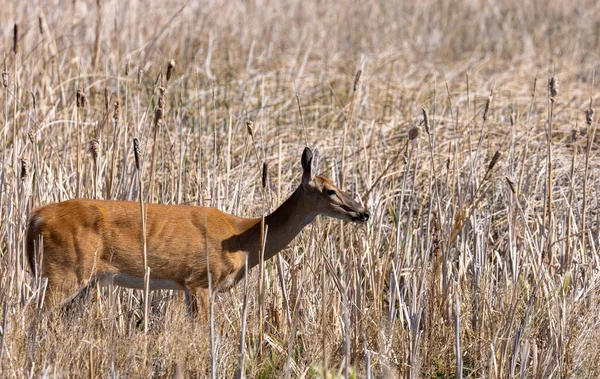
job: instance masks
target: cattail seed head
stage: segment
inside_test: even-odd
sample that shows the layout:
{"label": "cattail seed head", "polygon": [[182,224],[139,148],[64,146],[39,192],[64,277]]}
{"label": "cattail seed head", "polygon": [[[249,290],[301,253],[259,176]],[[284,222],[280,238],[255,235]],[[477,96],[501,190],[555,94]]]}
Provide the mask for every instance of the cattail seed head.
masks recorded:
{"label": "cattail seed head", "polygon": [[109,106],[109,102],[108,89],[106,86],[104,89],[104,97],[105,109],[107,117],[108,117]]}
{"label": "cattail seed head", "polygon": [[40,15],[38,18],[38,24],[40,33],[42,37],[45,37],[44,24],[44,20],[43,16]]}
{"label": "cattail seed head", "polygon": [[511,127],[515,125],[515,116],[514,112],[511,112],[510,117],[510,121]]}
{"label": "cattail seed head", "polygon": [[253,139],[254,133],[253,126],[253,122],[251,120],[247,120],[246,123],[247,131],[251,138],[252,137]]}
{"label": "cattail seed head", "polygon": [[140,155],[139,140],[136,138],[134,138],[133,141],[134,153],[136,169],[139,171],[140,169]]}
{"label": "cattail seed head", "polygon": [[353,86],[353,92],[357,92],[356,91],[361,78],[362,74],[362,69],[359,69],[356,74]]}
{"label": "cattail seed head", "polygon": [[15,23],[14,25],[13,42],[13,51],[16,55],[18,51],[18,24]]}
{"label": "cattail seed head", "polygon": [[265,188],[266,188],[268,177],[268,163],[266,162],[263,163],[262,172],[262,187]]}
{"label": "cattail seed head", "polygon": [[572,136],[573,142],[576,142],[580,136],[580,130],[577,122],[576,121],[574,129],[572,133]]}
{"label": "cattail seed head", "polygon": [[99,141],[97,138],[93,138],[89,143],[89,151],[94,161],[95,162],[96,162],[99,154]]}
{"label": "cattail seed head", "polygon": [[87,97],[82,89],[78,89],[76,94],[76,98],[77,108],[84,108],[88,103]]}
{"label": "cattail seed head", "polygon": [[488,171],[491,171],[497,163],[501,156],[501,152],[498,150],[497,150],[491,160],[488,166]]}
{"label": "cattail seed head", "polygon": [[487,121],[488,112],[489,112],[492,99],[492,95],[491,95],[487,98],[483,114],[483,121]]}
{"label": "cattail seed head", "polygon": [[509,185],[510,188],[512,193],[515,194],[516,194],[516,191],[514,183],[510,178],[506,177],[505,178],[506,180]]}
{"label": "cattail seed head", "polygon": [[6,88],[8,87],[8,80],[9,74],[6,70],[2,72],[2,79],[3,87]]}
{"label": "cattail seed head", "polygon": [[423,117],[425,130],[428,135],[430,134],[430,130],[429,119],[428,110],[426,107],[422,107]]}
{"label": "cattail seed head", "polygon": [[415,140],[419,135],[419,128],[416,126],[414,126],[414,127],[410,129],[408,133],[408,137],[410,141]]}
{"label": "cattail seed head", "polygon": [[164,112],[164,106],[165,102],[164,97],[166,91],[164,87],[159,87],[158,89],[159,93],[156,110],[155,111],[155,120],[154,118],[155,126],[157,127],[161,125],[163,120]]}
{"label": "cattail seed head", "polygon": [[31,143],[33,144],[35,140],[35,133],[34,135],[33,131],[28,131],[27,136],[28,134],[28,138],[30,142]]}
{"label": "cattail seed head", "polygon": [[558,81],[557,77],[554,76],[549,79],[549,83],[548,85],[551,98],[551,101],[554,102],[556,97],[558,94]]}
{"label": "cattail seed head", "polygon": [[118,122],[120,117],[121,109],[121,102],[120,98],[117,97],[113,105],[114,105],[114,107],[113,118],[115,122]]}
{"label": "cattail seed head", "polygon": [[589,127],[590,127],[593,121],[593,116],[595,112],[593,108],[590,107],[584,111],[586,118],[586,122],[588,126]]}
{"label": "cattail seed head", "polygon": [[137,78],[137,82],[138,86],[142,84],[141,83],[143,76],[143,69],[139,69],[138,72]]}
{"label": "cattail seed head", "polygon": [[128,60],[125,65],[125,73],[124,73],[126,77],[129,75],[130,71],[130,61]]}
{"label": "cattail seed head", "polygon": [[21,171],[20,175],[21,181],[25,181],[29,176],[30,170],[30,166],[29,162],[26,158],[22,158],[21,161]]}
{"label": "cattail seed head", "polygon": [[175,67],[175,62],[174,60],[170,60],[168,63],[167,68],[167,73],[166,78],[167,82],[169,81],[174,71]]}

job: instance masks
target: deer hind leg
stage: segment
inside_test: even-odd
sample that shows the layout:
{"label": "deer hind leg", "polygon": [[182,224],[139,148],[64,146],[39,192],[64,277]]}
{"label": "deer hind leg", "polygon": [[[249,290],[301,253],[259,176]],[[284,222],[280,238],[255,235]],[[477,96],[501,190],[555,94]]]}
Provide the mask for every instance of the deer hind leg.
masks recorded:
{"label": "deer hind leg", "polygon": [[43,302],[43,309],[51,309],[60,305],[71,295],[76,292],[78,285],[77,276],[73,273],[65,272],[61,272],[58,274],[51,274],[47,276],[47,283],[45,295]]}
{"label": "deer hind leg", "polygon": [[70,314],[75,310],[81,307],[88,299],[89,295],[93,293],[96,286],[96,279],[79,281],[75,273],[62,272],[61,275],[49,275],[46,290],[45,297],[43,301],[43,308],[47,311],[53,312],[57,311],[61,313]]}

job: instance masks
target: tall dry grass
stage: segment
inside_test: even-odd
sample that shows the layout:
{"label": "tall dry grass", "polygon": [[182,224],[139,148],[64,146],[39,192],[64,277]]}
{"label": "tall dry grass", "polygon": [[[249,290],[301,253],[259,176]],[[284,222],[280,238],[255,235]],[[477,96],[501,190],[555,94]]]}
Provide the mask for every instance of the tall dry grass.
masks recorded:
{"label": "tall dry grass", "polygon": [[[245,377],[548,377],[600,377],[600,311],[598,113],[592,113],[599,101],[595,74],[599,66],[600,6],[594,1],[372,1],[306,2],[294,1],[127,2],[95,1],[9,2],[0,7],[0,46],[3,53],[0,122],[0,377],[108,376]],[[137,200],[141,195],[132,141],[139,138],[142,201],[212,206],[237,215],[257,217],[279,205],[299,182],[300,153],[307,142],[321,151],[321,170],[369,207],[373,216],[364,228],[318,218],[275,260],[265,262],[262,274],[255,268],[234,290],[216,295],[209,326],[187,317],[181,294],[164,291],[149,294],[149,319],[143,320],[142,292],[118,288],[104,289],[76,313],[41,312],[45,283],[24,265],[24,230],[32,208],[77,196]],[[556,94],[548,86],[551,76],[559,79]],[[246,121],[252,120],[252,137],[247,133]],[[262,186],[262,167],[269,170]]]}

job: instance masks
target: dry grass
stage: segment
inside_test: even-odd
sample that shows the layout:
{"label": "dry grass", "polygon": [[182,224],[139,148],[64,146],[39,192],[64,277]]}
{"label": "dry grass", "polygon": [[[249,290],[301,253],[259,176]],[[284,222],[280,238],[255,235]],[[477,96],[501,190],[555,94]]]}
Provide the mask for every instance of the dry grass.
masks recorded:
{"label": "dry grass", "polygon": [[[593,74],[600,66],[600,6],[594,1],[420,1],[306,2],[216,1],[199,3],[98,1],[9,2],[0,8],[1,46],[5,57],[0,95],[0,160],[0,377],[60,376],[119,377],[209,376],[212,367],[219,377],[232,377],[242,360],[246,377],[345,375],[415,377],[599,377],[600,247],[598,116],[588,111],[600,101]],[[181,293],[151,293],[149,333],[144,336],[142,292],[117,288],[102,290],[99,297],[71,315],[39,313],[44,283],[23,268],[25,223],[33,207],[77,196],[137,200],[139,195],[132,141],[139,138],[145,201],[213,206],[240,216],[258,216],[280,204],[300,180],[300,154],[306,142],[321,151],[321,171],[359,198],[373,215],[365,228],[320,218],[310,226],[274,261],[266,262],[264,274],[264,307],[258,303],[259,269],[249,272],[244,360],[239,357],[244,298],[244,283],[216,297],[212,345],[209,327],[186,317]],[[558,77],[558,93],[549,93],[548,78]],[[88,105],[77,107],[78,90],[87,97]],[[263,194],[261,167],[270,169]],[[248,119],[254,120],[252,140],[245,127]]]}

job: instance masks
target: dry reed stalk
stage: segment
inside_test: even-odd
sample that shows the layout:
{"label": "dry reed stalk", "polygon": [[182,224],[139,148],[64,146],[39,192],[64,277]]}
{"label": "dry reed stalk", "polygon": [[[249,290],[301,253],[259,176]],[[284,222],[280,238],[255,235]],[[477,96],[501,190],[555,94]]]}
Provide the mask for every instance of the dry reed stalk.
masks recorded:
{"label": "dry reed stalk", "polygon": [[4,351],[5,343],[5,336],[7,333],[8,308],[8,294],[9,293],[5,292],[3,298],[3,310],[2,329],[2,333],[0,336],[0,361],[2,361]]}
{"label": "dry reed stalk", "polygon": [[[215,323],[214,308],[214,295],[212,289],[212,275],[210,271],[210,258],[207,245],[207,237],[205,234],[206,267],[208,283],[209,328],[210,356],[211,379],[216,379],[216,365],[217,357],[216,353],[215,336],[214,321]],[[205,225],[205,230],[207,230],[206,224],[208,222],[206,216],[204,221]]]}
{"label": "dry reed stalk", "polygon": [[92,183],[93,181],[93,196],[96,200],[98,197],[98,181],[97,183],[98,175],[98,159],[100,147],[99,145],[99,141],[96,137],[89,141],[89,148],[88,150],[92,156],[93,168]]}
{"label": "dry reed stalk", "polygon": [[166,89],[163,87],[158,87],[158,98],[154,116],[154,131],[153,136],[152,159],[150,171],[150,181],[149,202],[152,202],[154,197],[154,192],[156,164],[157,157],[158,137],[159,130],[162,126],[165,109],[165,95]]}
{"label": "dry reed stalk", "polygon": [[577,143],[580,136],[579,125],[578,127],[577,120],[572,134],[573,150],[571,160],[570,179],[568,203],[568,210],[566,218],[566,250],[564,260],[562,263],[562,272],[565,273],[571,269],[572,261],[572,247],[571,245],[572,223],[574,215],[573,212],[575,188],[575,166],[577,154]]}
{"label": "dry reed stalk", "polygon": [[17,117],[18,89],[18,50],[18,25],[15,22],[13,32],[13,54],[14,62],[13,60],[14,68],[14,81],[13,83],[14,87],[13,96],[14,100],[13,117],[13,139],[12,141],[14,150],[13,152],[15,163],[17,159],[16,154],[18,150],[17,141]]}
{"label": "dry reed stalk", "polygon": [[548,257],[548,263],[551,267],[554,263],[554,256],[552,250],[554,239],[554,223],[553,200],[553,191],[552,140],[552,133],[554,106],[555,101],[558,94],[558,79],[554,76],[549,79],[548,86],[548,101],[549,105],[548,110],[547,148],[547,171],[546,194],[546,206],[544,212],[544,222],[547,228],[547,240],[546,253]]}
{"label": "dry reed stalk", "polygon": [[245,376],[244,364],[245,354],[245,337],[247,325],[248,292],[248,255],[246,255],[245,260],[244,270],[243,289],[243,302],[242,315],[240,336],[238,366],[236,374],[236,379],[243,379]]}
{"label": "dry reed stalk", "polygon": [[259,283],[258,287],[259,315],[259,324],[258,353],[260,355],[264,354],[263,353],[265,322],[265,312],[264,308],[265,304],[265,280],[264,269],[265,263],[264,258],[266,239],[266,235],[269,227],[265,225],[265,215],[261,219],[260,249],[259,256],[260,256],[259,265]]}
{"label": "dry reed stalk", "polygon": [[143,198],[143,185],[141,171],[142,163],[138,138],[133,138],[133,146],[137,178],[139,189],[139,196],[140,210],[142,229],[143,258],[144,272],[144,334],[147,334],[148,330],[148,314],[149,292],[150,268],[148,267],[147,252],[146,225],[146,217]]}
{"label": "dry reed stalk", "polygon": [[118,146],[119,126],[121,111],[121,100],[117,97],[113,105],[113,114],[112,118],[114,122],[113,140],[112,149],[112,153],[110,169],[108,185],[107,192],[107,199],[112,199],[114,190],[113,185],[114,178],[116,169],[116,164],[118,153]]}
{"label": "dry reed stalk", "polygon": [[301,121],[302,128],[305,141],[305,146],[309,146],[308,141],[306,127],[304,121],[304,119],[298,93],[296,91],[296,100],[299,113]]}
{"label": "dry reed stalk", "polygon": [[592,107],[593,103],[593,99],[590,95],[590,101],[588,109],[585,111],[587,128],[586,135],[586,142],[585,161],[584,170],[583,187],[582,210],[582,216],[580,229],[582,234],[583,260],[585,261],[588,257],[588,247],[586,241],[586,236],[588,235],[587,228],[587,211],[588,185],[588,178],[589,174],[591,150],[595,136],[595,134],[597,127],[597,120],[595,124],[593,119],[594,111]]}
{"label": "dry reed stalk", "polygon": [[77,198],[81,197],[81,156],[80,158],[81,150],[81,136],[80,113],[87,104],[87,98],[85,94],[82,89],[78,89],[76,93],[76,119],[77,141],[76,164],[76,196]]}
{"label": "dry reed stalk", "polygon": [[96,11],[95,36],[93,48],[92,65],[93,72],[96,72],[98,67],[100,55],[101,34],[102,16],[102,0],[96,0]]}

